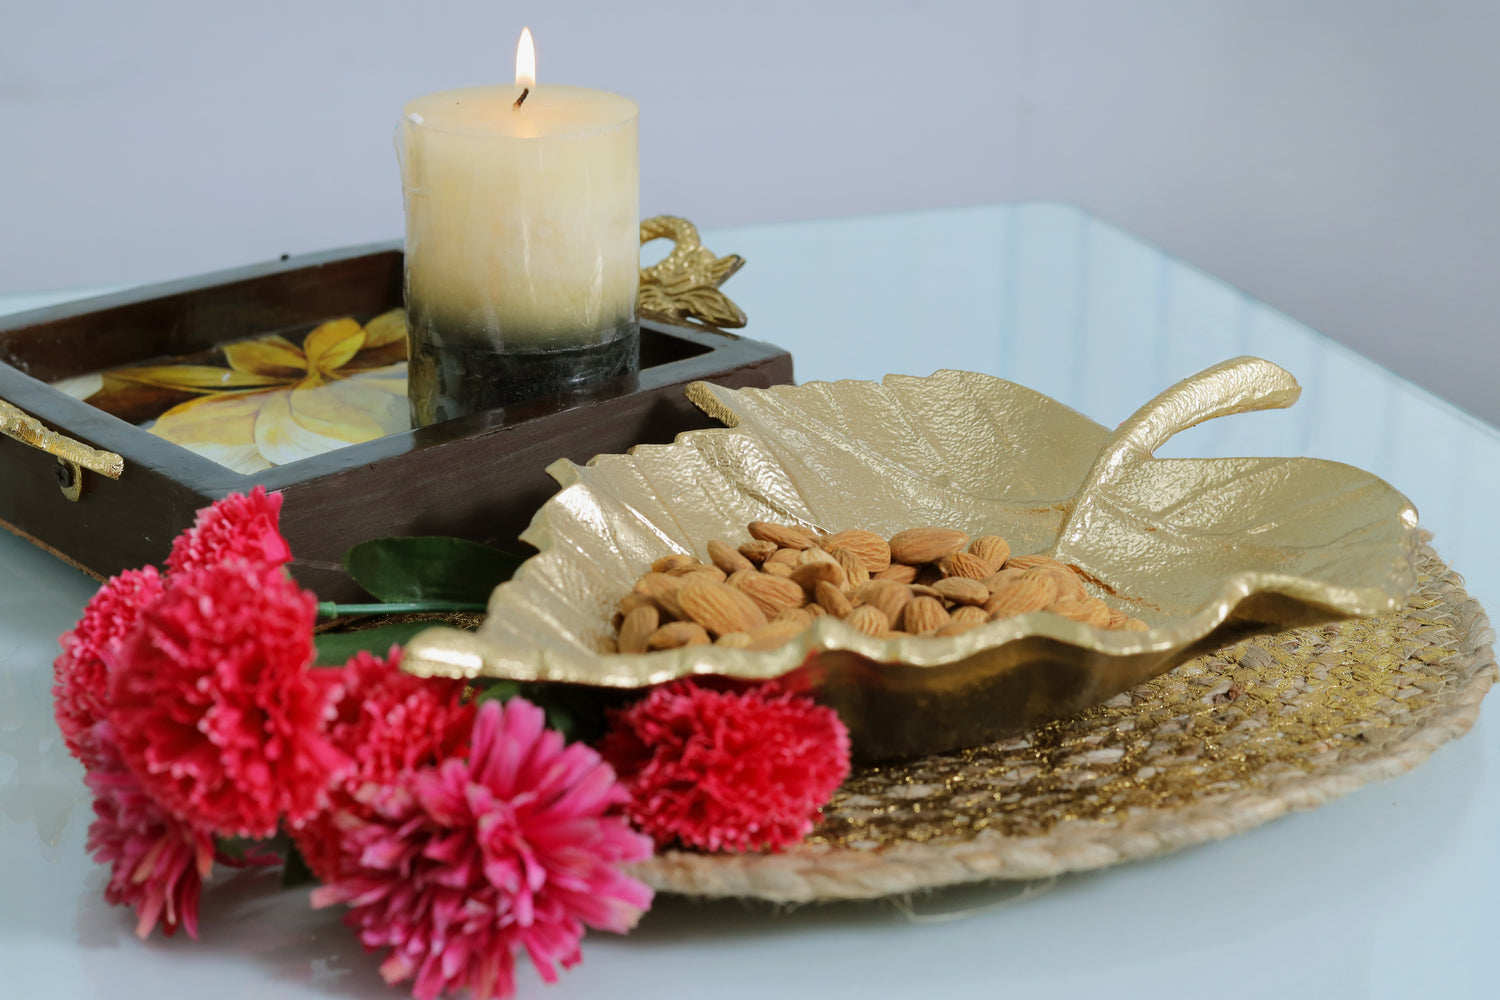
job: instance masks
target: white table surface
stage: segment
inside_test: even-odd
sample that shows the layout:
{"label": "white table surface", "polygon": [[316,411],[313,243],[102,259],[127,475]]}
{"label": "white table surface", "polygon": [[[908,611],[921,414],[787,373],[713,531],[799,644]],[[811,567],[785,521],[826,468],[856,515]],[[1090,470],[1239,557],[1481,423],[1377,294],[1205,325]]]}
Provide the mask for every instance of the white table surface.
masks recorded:
{"label": "white table surface", "polygon": [[[1500,727],[1485,719],[1414,772],[1233,838],[1163,858],[1034,885],[1003,884],[950,890],[904,903],[838,904],[785,911],[762,905],[661,898],[632,936],[589,935],[582,964],[548,988],[521,962],[520,997],[650,998],[1111,996],[1474,998],[1500,996],[1500,960],[1490,956],[1500,918]],[[1256,353],[1289,368],[1305,388],[1292,410],[1211,421],[1169,443],[1161,455],[1300,454],[1351,462],[1384,477],[1414,500],[1437,545],[1489,607],[1500,597],[1500,537],[1491,514],[1500,491],[1500,433],[1229,287],[1069,207],[983,208],[734,229],[705,233],[707,246],[750,261],[726,288],[753,319],[746,333],[792,350],[799,381],[969,368],[1024,382],[1111,426],[1171,382],[1232,355]],[[237,874],[214,882],[203,897],[201,938],[134,940],[132,914],[102,903],[105,872],[83,853],[90,812],[79,766],[66,754],[51,717],[49,690],[56,636],[71,625],[96,585],[48,555],[7,534],[0,537],[0,998],[385,998],[408,994],[387,988],[335,912],[308,910],[305,890],[279,890],[274,876]],[[0,311],[16,311],[67,296],[0,296]]]}

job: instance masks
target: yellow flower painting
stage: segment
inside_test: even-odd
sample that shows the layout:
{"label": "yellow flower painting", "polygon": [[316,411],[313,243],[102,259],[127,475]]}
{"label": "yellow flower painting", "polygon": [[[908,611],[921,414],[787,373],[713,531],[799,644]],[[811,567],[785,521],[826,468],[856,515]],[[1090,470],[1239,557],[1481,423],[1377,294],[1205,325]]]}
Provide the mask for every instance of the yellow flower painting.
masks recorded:
{"label": "yellow flower painting", "polygon": [[397,308],[362,325],[349,317],[325,322],[308,332],[300,345],[278,334],[223,345],[219,350],[228,365],[173,363],[117,369],[106,373],[90,387],[89,401],[122,416],[129,410],[139,419],[141,407],[164,401],[173,404],[149,423],[150,432],[241,473],[252,473],[409,429],[405,313]]}

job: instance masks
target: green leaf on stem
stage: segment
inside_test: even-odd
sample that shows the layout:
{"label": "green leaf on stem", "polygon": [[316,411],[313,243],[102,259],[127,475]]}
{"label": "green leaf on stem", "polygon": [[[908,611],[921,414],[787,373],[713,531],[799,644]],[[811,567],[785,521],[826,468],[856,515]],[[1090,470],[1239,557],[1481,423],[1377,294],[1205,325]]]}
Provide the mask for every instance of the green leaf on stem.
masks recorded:
{"label": "green leaf on stem", "polygon": [[343,564],[350,576],[371,595],[383,602],[447,601],[484,603],[498,584],[508,580],[522,561],[521,557],[489,546],[459,538],[440,536],[374,538],[356,545],[345,554]]}
{"label": "green leaf on stem", "polygon": [[316,883],[318,880],[294,844],[288,843],[285,863],[283,868],[281,884],[283,888],[289,888]]}
{"label": "green leaf on stem", "polygon": [[547,726],[561,733],[567,742],[594,742],[605,734],[608,709],[621,705],[629,698],[628,692],[580,685],[548,682],[521,682],[504,680],[488,684],[476,698],[476,705],[492,699],[504,702],[518,695],[543,709]]}
{"label": "green leaf on stem", "polygon": [[380,626],[357,631],[337,632],[329,631],[314,636],[317,655],[314,665],[324,667],[341,666],[362,649],[384,657],[392,645],[402,645],[422,630],[442,625],[442,621],[420,620]]}

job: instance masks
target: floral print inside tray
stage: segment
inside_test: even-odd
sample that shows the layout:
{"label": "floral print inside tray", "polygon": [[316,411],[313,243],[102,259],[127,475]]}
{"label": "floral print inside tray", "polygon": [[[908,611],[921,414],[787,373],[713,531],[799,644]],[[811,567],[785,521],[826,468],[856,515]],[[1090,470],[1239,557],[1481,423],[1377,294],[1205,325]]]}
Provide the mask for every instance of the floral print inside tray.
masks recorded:
{"label": "floral print inside tray", "polygon": [[405,311],[396,308],[362,324],[351,317],[321,323],[301,336],[274,334],[223,345],[212,351],[76,377],[54,383],[54,387],[239,473],[253,473],[410,429],[407,391]]}

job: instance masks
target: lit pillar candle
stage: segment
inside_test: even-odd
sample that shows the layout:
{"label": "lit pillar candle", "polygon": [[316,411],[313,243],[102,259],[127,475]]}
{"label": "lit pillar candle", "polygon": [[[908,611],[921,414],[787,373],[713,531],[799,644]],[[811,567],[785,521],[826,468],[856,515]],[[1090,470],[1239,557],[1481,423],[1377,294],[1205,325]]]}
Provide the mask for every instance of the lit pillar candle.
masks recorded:
{"label": "lit pillar candle", "polygon": [[636,370],[638,354],[637,297],[639,281],[639,176],[636,104],[623,96],[578,87],[537,84],[529,30],[518,48],[516,85],[465,88],[426,96],[405,105],[399,138],[406,212],[406,299],[410,337],[410,393],[414,422],[423,425],[529,398],[571,394],[603,378]]}

